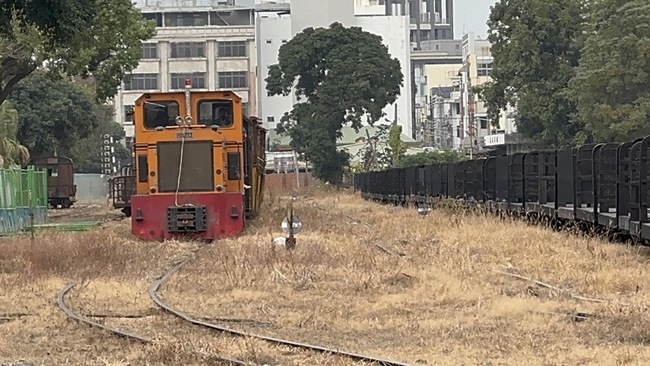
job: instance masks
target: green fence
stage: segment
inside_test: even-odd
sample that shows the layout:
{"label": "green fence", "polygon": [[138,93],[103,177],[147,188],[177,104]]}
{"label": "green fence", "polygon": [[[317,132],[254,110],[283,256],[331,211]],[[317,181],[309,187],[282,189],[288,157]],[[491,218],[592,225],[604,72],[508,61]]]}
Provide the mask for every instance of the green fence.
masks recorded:
{"label": "green fence", "polygon": [[0,234],[13,233],[29,227],[33,224],[47,224],[48,191],[46,171],[41,170],[37,170],[32,167],[25,169],[0,169]]}

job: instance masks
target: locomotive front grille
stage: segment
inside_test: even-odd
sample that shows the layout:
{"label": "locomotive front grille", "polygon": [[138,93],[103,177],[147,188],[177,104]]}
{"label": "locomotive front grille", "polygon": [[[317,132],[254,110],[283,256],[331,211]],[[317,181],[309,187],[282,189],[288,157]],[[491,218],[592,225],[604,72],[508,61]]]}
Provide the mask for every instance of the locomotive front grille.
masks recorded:
{"label": "locomotive front grille", "polygon": [[168,226],[169,232],[180,233],[193,233],[206,231],[207,225],[206,206],[198,206],[178,207],[172,206],[167,208]]}
{"label": "locomotive front grille", "polygon": [[[214,190],[213,157],[213,141],[185,141],[182,151],[183,156],[183,160],[179,190],[179,192],[205,192]],[[158,191],[161,193],[168,193],[177,191],[179,167],[181,152],[181,142],[177,141],[164,141],[157,144],[158,166]]]}

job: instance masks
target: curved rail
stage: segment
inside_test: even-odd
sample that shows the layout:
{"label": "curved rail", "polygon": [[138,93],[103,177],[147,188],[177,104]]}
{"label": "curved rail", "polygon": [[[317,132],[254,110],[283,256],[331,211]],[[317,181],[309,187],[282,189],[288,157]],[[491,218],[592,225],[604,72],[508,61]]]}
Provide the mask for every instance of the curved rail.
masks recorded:
{"label": "curved rail", "polygon": [[57,295],[56,301],[59,307],[65,312],[67,316],[78,321],[101,329],[106,330],[118,336],[132,339],[137,340],[141,342],[148,343],[152,343],[153,339],[145,338],[135,334],[122,331],[115,328],[112,328],[104,325],[82,317],[76,314],[69,308],[67,306],[64,301],[65,295],[78,283],[74,282],[64,287]]}
{"label": "curved rail", "polygon": [[299,348],[336,355],[345,356],[358,361],[363,361],[376,363],[386,366],[411,366],[401,362],[367,356],[362,355],[299,342],[255,334],[236,330],[195,319],[163,302],[157,294],[158,289],[169,277],[190,261],[189,258],[178,264],[152,284],[149,289],[149,295],[153,302],[161,308],[193,324],[204,327],[235,335],[256,338],[272,343]]}
{"label": "curved rail", "polygon": [[[56,301],[58,305],[65,313],[69,317],[82,323],[90,325],[110,332],[118,336],[142,342],[148,344],[155,343],[152,339],[143,337],[135,334],[119,330],[115,328],[109,327],[78,315],[71,310],[65,303],[64,298],[67,293],[78,283],[74,282],[67,285],[57,294]],[[216,356],[207,354],[203,352],[199,352],[195,351],[195,353],[204,356],[213,358],[227,363],[231,365],[244,366],[250,366],[250,364],[242,361],[222,356]]]}

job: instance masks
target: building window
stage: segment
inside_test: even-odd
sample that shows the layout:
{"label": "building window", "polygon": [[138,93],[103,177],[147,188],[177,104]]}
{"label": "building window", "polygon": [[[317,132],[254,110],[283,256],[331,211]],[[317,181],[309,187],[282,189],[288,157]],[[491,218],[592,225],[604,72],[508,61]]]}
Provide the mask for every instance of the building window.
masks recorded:
{"label": "building window", "polygon": [[181,89],[185,88],[185,79],[191,79],[192,84],[192,88],[206,88],[205,79],[206,81],[206,73],[171,73],[171,89]]}
{"label": "building window", "polygon": [[247,71],[231,71],[229,72],[218,72],[218,88],[244,88],[248,87],[247,82]]}
{"label": "building window", "polygon": [[272,44],[272,40],[271,39],[267,39],[266,42],[268,44]]}
{"label": "building window", "polygon": [[274,120],[274,116],[267,116],[267,121],[268,123],[272,123],[276,122]]}
{"label": "building window", "polygon": [[157,51],[157,43],[143,43],[141,46],[141,59],[156,59],[158,58]]}
{"label": "building window", "polygon": [[171,58],[196,58],[205,57],[205,42],[181,42],[177,43],[171,43]]}
{"label": "building window", "polygon": [[487,129],[488,127],[488,121],[487,117],[478,117],[479,123],[480,125],[480,129]]}
{"label": "building window", "polygon": [[124,90],[158,90],[158,74],[152,73],[148,74],[133,74],[125,76],[124,85]]}
{"label": "building window", "polygon": [[125,105],[124,108],[125,115],[124,118],[124,122],[133,122],[134,106],[132,105]]}
{"label": "building window", "polygon": [[162,27],[163,23],[162,18],[163,20],[162,13],[145,13],[141,15],[144,16],[142,17],[148,20],[153,20],[155,24],[156,27]]}
{"label": "building window", "polygon": [[247,41],[232,41],[230,42],[218,42],[218,57],[247,57]]}
{"label": "building window", "polygon": [[477,75],[480,76],[490,76],[492,68],[492,62],[478,62],[477,65]]}
{"label": "building window", "polygon": [[166,13],[164,21],[166,27],[174,27],[197,26],[204,26],[208,25],[208,13],[206,12],[204,13]]}

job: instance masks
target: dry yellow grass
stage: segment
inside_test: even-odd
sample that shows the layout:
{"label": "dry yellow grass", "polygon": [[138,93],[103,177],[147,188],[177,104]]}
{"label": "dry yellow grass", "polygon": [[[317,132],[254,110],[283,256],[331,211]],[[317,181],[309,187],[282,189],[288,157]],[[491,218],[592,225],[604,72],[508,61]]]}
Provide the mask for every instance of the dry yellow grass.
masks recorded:
{"label": "dry yellow grass", "polygon": [[[192,254],[196,258],[163,285],[160,294],[167,302],[198,318],[228,318],[259,321],[220,323],[233,328],[377,356],[430,365],[506,365],[650,364],[650,352],[644,347],[649,337],[647,308],[650,304],[648,250],[560,233],[514,221],[437,209],[423,219],[412,209],[370,203],[347,193],[330,191],[303,194],[294,205],[305,226],[294,251],[272,245],[272,237],[281,235],[279,228],[287,198],[267,197],[262,217],[255,221],[241,238],[220,241],[202,249],[191,243],[142,243],[129,238],[127,221],[113,223],[86,233],[41,233],[33,245],[25,238],[0,239],[0,314],[25,313],[32,315],[0,322],[0,361],[30,360],[52,364],[126,365],[180,365],[219,364],[195,355],[196,350],[275,365],[350,365],[349,360],[272,346],[260,341],[223,336],[188,325],[156,309],[147,296],[148,285],[177,260]],[[142,345],[117,338],[66,319],[53,300],[56,294],[71,278],[83,281],[69,296],[67,302],[77,313],[141,315],[135,319],[101,318],[95,320],[157,339],[157,345]],[[505,275],[501,272],[517,273],[562,288],[559,292]],[[569,293],[609,301],[605,303],[575,300]],[[572,316],[579,312],[595,315],[576,322]]]}
{"label": "dry yellow grass", "polygon": [[[436,210],[423,219],[414,210],[369,203],[348,195],[330,194],[301,199],[295,206],[306,227],[298,237],[298,247],[293,253],[272,246],[268,223],[250,229],[247,236],[222,242],[201,254],[194,263],[173,278],[163,294],[186,311],[197,315],[254,319],[273,323],[270,327],[241,326],[248,330],[410,362],[423,361],[434,365],[501,364],[642,364],[650,362],[650,353],[644,345],[648,337],[646,307],[650,298],[645,279],[649,276],[647,250],[556,232],[515,221]],[[567,291],[553,291],[503,274],[498,271],[508,271],[544,281]],[[572,299],[568,293],[614,301],[606,304]],[[571,315],[581,312],[599,316],[576,322]],[[276,205],[274,230],[276,236],[283,209]]]}

